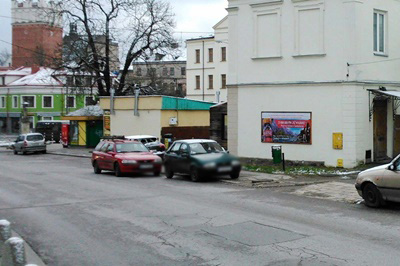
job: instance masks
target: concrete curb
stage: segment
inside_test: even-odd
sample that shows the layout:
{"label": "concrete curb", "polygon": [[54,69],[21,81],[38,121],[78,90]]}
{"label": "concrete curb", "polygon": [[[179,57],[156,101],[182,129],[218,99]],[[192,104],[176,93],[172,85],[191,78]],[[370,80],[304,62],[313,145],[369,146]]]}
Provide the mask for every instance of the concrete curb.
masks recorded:
{"label": "concrete curb", "polygon": [[[11,230],[11,224],[6,220],[0,220],[0,266],[45,266],[45,264],[40,258],[24,240],[17,234]],[[34,263],[35,264],[27,264],[27,261]]]}
{"label": "concrete curb", "polygon": [[87,155],[71,154],[63,153],[47,151],[47,154],[55,155],[64,156],[76,157],[83,158],[91,158],[91,155]]}

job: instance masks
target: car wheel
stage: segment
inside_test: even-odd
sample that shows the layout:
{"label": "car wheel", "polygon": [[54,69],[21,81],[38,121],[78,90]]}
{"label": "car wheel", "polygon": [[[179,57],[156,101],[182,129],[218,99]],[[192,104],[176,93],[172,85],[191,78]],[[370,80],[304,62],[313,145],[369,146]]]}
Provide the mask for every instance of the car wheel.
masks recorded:
{"label": "car wheel", "polygon": [[199,182],[201,179],[199,171],[196,167],[192,167],[190,173],[191,180],[194,182]]}
{"label": "car wheel", "polygon": [[369,183],[364,186],[362,195],[366,205],[369,207],[376,208],[382,205],[383,205],[384,201],[381,194],[374,184],[370,183]]}
{"label": "car wheel", "polygon": [[22,151],[22,154],[25,155],[28,153],[26,151]]}
{"label": "car wheel", "polygon": [[122,176],[122,173],[120,167],[118,163],[115,163],[114,169],[115,175],[115,176],[120,177]]}
{"label": "car wheel", "polygon": [[47,150],[43,150],[42,153],[45,154],[47,153]]}
{"label": "car wheel", "polygon": [[240,174],[240,171],[234,171],[236,172],[231,172],[230,175],[231,179],[238,179]]}
{"label": "car wheel", "polygon": [[170,166],[165,165],[165,174],[166,178],[170,179],[174,176],[174,172],[172,171],[171,170]]}
{"label": "car wheel", "polygon": [[99,167],[97,162],[95,160],[93,167],[95,175],[96,174],[101,174],[101,170],[102,171]]}
{"label": "car wheel", "polygon": [[159,176],[160,175],[160,171],[156,171],[152,174],[154,174],[154,176]]}
{"label": "car wheel", "polygon": [[18,154],[18,153],[15,149],[13,153],[16,155]]}

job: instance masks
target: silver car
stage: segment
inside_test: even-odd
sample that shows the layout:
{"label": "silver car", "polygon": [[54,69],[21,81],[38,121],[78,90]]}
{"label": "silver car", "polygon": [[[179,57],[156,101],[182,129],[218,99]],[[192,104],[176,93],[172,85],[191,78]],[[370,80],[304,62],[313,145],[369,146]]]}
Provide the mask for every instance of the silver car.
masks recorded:
{"label": "silver car", "polygon": [[45,140],[42,134],[38,133],[28,133],[30,134],[25,134],[19,135],[12,147],[14,150],[14,154],[18,154],[18,152],[23,152],[21,153],[25,154],[28,152],[37,152],[46,153],[46,145]]}
{"label": "silver car", "polygon": [[355,186],[359,194],[364,200],[366,205],[370,207],[378,207],[385,204],[385,201],[400,202],[400,154],[390,163],[372,168],[359,173],[358,177],[357,177]]}

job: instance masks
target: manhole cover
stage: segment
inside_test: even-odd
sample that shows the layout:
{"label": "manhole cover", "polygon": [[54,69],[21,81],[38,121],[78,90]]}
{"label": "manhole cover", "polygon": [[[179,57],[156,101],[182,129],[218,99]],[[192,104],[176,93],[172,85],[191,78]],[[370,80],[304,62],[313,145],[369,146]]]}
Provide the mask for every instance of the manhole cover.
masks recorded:
{"label": "manhole cover", "polygon": [[252,246],[262,246],[267,245],[300,239],[306,237],[306,235],[299,234],[294,232],[279,228],[261,224],[252,222],[247,222],[238,224],[216,227],[212,227],[204,229],[208,233],[228,239],[232,241],[238,242],[245,245]]}

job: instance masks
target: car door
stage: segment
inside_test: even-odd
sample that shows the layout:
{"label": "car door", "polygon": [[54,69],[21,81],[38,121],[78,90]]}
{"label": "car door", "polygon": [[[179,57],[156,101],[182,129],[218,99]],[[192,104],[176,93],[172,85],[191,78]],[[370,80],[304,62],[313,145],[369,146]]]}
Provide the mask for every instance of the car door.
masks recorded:
{"label": "car door", "polygon": [[107,151],[107,149],[109,145],[108,143],[105,143],[100,149],[97,153],[97,158],[98,166],[102,169],[109,169],[107,168],[106,168],[105,155]]}
{"label": "car door", "polygon": [[20,135],[16,140],[15,144],[14,146],[16,151],[21,151],[24,143],[24,135]]}
{"label": "car door", "polygon": [[178,158],[179,149],[181,145],[181,143],[177,142],[175,142],[168,151],[165,156],[165,164],[168,165],[169,169],[174,172],[178,172],[176,165]]}
{"label": "car door", "polygon": [[179,150],[177,162],[176,164],[178,169],[178,172],[185,173],[190,173],[190,156],[189,145],[185,143],[182,143]]}
{"label": "car door", "polygon": [[105,151],[104,157],[105,169],[113,170],[114,169],[115,153],[115,145],[114,143],[110,143],[107,148],[106,153]]}
{"label": "car door", "polygon": [[381,180],[377,180],[376,182],[383,196],[387,198],[387,200],[392,201],[400,202],[400,159],[393,163],[393,170],[387,169],[383,177]]}

